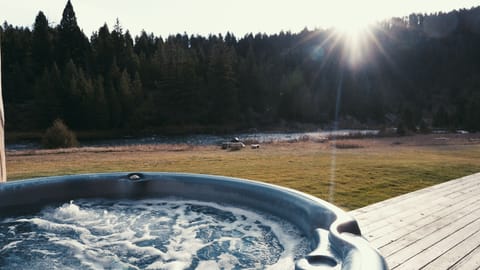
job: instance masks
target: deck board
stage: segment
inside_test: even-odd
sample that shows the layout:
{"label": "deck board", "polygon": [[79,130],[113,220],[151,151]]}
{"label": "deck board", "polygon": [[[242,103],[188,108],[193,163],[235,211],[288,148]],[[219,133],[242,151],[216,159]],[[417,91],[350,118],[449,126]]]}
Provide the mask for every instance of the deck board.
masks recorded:
{"label": "deck board", "polygon": [[399,220],[397,227],[390,226],[386,226],[382,229],[377,230],[367,236],[373,244],[380,248],[394,241],[403,237],[408,237],[408,234],[417,230],[422,229],[431,224],[439,221],[446,218],[448,219],[455,218],[455,214],[469,206],[473,203],[480,203],[480,198],[465,201],[461,204],[455,206],[449,207],[440,211],[435,212],[430,215],[424,215],[419,214],[420,217],[418,219],[406,220]]}
{"label": "deck board", "polygon": [[[469,237],[472,237],[472,241],[463,241],[454,247],[449,250],[442,256],[441,256],[427,264],[424,269],[427,270],[433,270],[438,269],[446,265],[453,265],[463,260],[467,261],[470,260],[470,253],[472,253],[480,247],[480,231],[478,231],[473,234]],[[467,250],[472,250],[468,255],[463,252]],[[477,267],[480,267],[478,264]]]}
{"label": "deck board", "polygon": [[480,269],[480,173],[450,181],[358,209],[350,212],[358,221],[364,236],[382,253],[391,269]]}
{"label": "deck board", "polygon": [[452,270],[467,269],[476,269],[476,270],[480,269],[480,247],[478,247],[470,253],[466,255],[463,259],[451,267]]}

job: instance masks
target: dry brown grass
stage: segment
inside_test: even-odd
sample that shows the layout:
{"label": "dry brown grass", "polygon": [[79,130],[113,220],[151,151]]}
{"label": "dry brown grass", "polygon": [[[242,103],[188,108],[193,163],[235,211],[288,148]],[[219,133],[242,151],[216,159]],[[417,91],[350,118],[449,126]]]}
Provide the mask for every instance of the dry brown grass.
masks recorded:
{"label": "dry brown grass", "polygon": [[[259,149],[246,148],[240,151],[225,151],[216,146],[160,145],[144,145],[140,146],[80,148],[55,150],[13,151],[7,152],[7,171],[10,180],[45,176],[87,173],[141,171],[162,171],[200,173],[230,176],[262,181],[297,189],[327,200],[332,197],[334,203],[347,209],[353,209],[394,196],[448,180],[480,171],[480,141],[454,136],[445,140],[437,140],[435,136],[422,136],[395,138],[369,139],[353,139],[337,141],[339,143],[356,145],[354,148],[336,149],[329,143],[319,143],[310,141],[293,143],[275,143],[265,144]],[[329,194],[329,188],[334,184],[334,194]],[[400,144],[394,144],[397,140]]]}

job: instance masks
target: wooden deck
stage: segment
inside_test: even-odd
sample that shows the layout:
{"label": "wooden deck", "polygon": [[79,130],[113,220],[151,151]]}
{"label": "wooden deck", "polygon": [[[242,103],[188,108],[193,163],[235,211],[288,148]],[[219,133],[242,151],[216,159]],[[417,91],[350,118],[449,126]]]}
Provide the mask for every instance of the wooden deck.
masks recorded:
{"label": "wooden deck", "polygon": [[454,180],[394,198],[359,209],[350,212],[358,221],[363,234],[381,253],[386,259],[390,269],[480,269],[480,173]]}

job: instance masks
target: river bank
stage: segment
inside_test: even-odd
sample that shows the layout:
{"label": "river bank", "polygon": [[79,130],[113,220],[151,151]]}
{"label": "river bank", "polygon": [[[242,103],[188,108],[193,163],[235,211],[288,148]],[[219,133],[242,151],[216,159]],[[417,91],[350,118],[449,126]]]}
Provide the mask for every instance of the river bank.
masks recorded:
{"label": "river bank", "polygon": [[[202,134],[180,135],[163,135],[135,136],[131,136],[109,137],[113,134],[107,133],[102,137],[100,133],[93,136],[86,133],[79,133],[79,139],[81,147],[97,147],[120,146],[176,144],[186,144],[195,146],[200,145],[220,145],[222,142],[231,140],[233,138],[238,138],[245,142],[261,143],[284,142],[290,142],[310,140],[324,140],[331,137],[357,137],[374,136],[378,134],[378,130],[341,130],[331,131],[328,130],[324,131],[312,131],[280,132],[276,131],[264,132],[255,131],[220,134]],[[22,140],[18,133],[16,139],[7,139],[6,150],[32,150],[41,148],[40,138],[35,137],[35,133],[25,133]]]}

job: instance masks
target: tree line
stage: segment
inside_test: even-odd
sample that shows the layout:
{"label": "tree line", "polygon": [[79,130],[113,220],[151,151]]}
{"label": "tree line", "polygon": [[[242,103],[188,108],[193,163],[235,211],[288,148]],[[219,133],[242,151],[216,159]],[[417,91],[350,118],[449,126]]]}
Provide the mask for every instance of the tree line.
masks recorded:
{"label": "tree line", "polygon": [[206,36],[179,34],[164,38],[143,32],[135,37],[123,29],[119,21],[111,29],[105,24],[88,38],[78,25],[72,4],[68,1],[59,25],[53,27],[43,12],[39,12],[35,19],[32,29],[13,26],[5,22],[0,28],[2,55],[2,68],[7,130],[29,131],[44,129],[59,117],[72,128],[78,130],[145,130],[169,127],[189,128],[194,129],[203,127],[256,128],[277,126],[293,123],[310,123],[327,127],[339,119],[367,126],[401,125],[413,131],[421,126],[480,130],[480,7],[433,14],[413,14],[407,17],[390,19],[377,24],[362,35],[355,49],[348,38],[332,29],[304,30],[298,33],[282,32],[275,34],[248,34],[238,39],[231,33]]}

